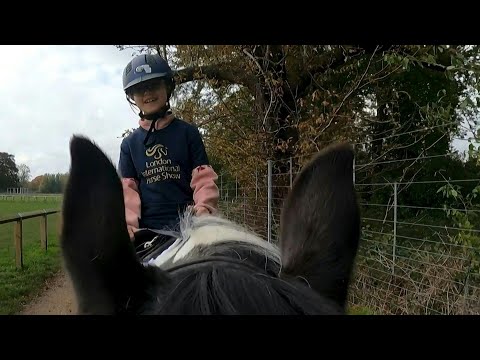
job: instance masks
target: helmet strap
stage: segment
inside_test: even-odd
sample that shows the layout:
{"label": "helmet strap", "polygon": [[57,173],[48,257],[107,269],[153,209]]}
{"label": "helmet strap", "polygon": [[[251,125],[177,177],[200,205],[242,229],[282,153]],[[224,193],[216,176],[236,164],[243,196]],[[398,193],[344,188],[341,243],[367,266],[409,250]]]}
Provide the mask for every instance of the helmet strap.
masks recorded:
{"label": "helmet strap", "polygon": [[168,100],[167,103],[158,111],[154,113],[146,115],[142,113],[142,111],[139,112],[139,116],[144,120],[150,120],[151,124],[146,136],[144,140],[144,143],[145,147],[149,147],[151,145],[147,144],[147,142],[150,136],[153,132],[155,128],[155,124],[158,119],[164,118],[169,111],[170,110],[170,106]]}

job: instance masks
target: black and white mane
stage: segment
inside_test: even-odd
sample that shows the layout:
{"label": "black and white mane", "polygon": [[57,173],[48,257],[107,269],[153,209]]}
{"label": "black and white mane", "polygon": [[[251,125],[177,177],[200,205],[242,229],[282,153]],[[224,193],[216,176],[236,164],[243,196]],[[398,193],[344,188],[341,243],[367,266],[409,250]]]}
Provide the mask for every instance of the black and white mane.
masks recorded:
{"label": "black and white mane", "polygon": [[84,137],[74,136],[70,142],[71,164],[70,174],[64,196],[61,243],[65,266],[73,282],[80,314],[238,314],[344,314],[349,283],[358,247],[360,232],[360,215],[352,179],[354,152],[348,144],[332,145],[314,157],[298,175],[282,209],[279,246],[272,245],[249,230],[222,217],[212,216],[197,217],[185,212],[182,219],[178,239],[165,252],[146,263],[141,262],[127,233],[121,183],[112,163],[97,146]]}

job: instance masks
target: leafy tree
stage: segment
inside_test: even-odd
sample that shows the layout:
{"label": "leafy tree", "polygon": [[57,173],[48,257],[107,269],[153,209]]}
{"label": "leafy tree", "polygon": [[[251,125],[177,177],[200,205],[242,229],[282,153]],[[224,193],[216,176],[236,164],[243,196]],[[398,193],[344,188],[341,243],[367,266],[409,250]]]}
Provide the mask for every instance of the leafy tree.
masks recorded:
{"label": "leafy tree", "polygon": [[[243,46],[223,45],[146,45],[133,47],[139,51],[159,51],[176,71],[178,90],[174,100],[175,111],[183,118],[196,124],[202,129],[209,153],[225,171],[238,178],[244,189],[252,188],[254,180],[251,174],[266,170],[266,160],[274,160],[274,174],[284,174],[289,172],[288,158],[293,157],[293,168],[298,169],[311,153],[318,151],[332,141],[347,140],[356,144],[359,164],[365,165],[356,179],[363,182],[396,179],[411,181],[421,176],[433,176],[443,162],[438,163],[429,169],[424,169],[425,161],[407,160],[446,154],[454,137],[465,135],[464,125],[469,124],[469,130],[476,128],[479,46],[423,45],[342,46],[322,45],[247,45]],[[281,200],[280,186],[288,184],[288,177],[278,175],[274,197]]]}
{"label": "leafy tree", "polygon": [[0,152],[0,191],[6,191],[7,188],[12,187],[18,187],[19,185],[18,169],[15,163],[14,155],[9,154],[4,152]]}
{"label": "leafy tree", "polygon": [[20,164],[18,167],[18,174],[19,182],[21,187],[27,187],[31,176],[30,170],[28,166],[24,164]]}

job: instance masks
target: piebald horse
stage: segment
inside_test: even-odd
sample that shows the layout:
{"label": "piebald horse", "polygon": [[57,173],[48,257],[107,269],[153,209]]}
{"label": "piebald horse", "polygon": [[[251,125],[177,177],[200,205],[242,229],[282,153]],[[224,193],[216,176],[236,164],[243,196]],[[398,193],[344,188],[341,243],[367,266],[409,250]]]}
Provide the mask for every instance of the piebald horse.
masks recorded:
{"label": "piebald horse", "polygon": [[149,314],[246,315],[345,314],[348,290],[360,238],[360,213],[352,177],[354,153],[348,144],[335,144],[316,154],[297,176],[282,207],[279,246],[269,243],[250,230],[220,216],[194,216],[188,211],[182,215],[177,240],[162,253],[146,262],[141,261],[127,231],[121,182],[112,162],[95,143],[83,136],[73,136],[70,142],[70,173],[65,191],[62,214],[61,247],[65,267],[72,281],[77,300],[79,314]]}

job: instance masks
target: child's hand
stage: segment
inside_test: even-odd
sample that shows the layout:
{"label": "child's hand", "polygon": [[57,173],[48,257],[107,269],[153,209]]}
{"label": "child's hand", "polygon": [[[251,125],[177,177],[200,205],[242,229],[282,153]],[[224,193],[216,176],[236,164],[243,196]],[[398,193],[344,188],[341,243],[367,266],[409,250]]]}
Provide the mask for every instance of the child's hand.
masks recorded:
{"label": "child's hand", "polygon": [[202,206],[195,206],[189,205],[186,210],[187,212],[191,212],[194,214],[192,215],[199,216],[206,215],[210,214],[209,210],[206,208]]}
{"label": "child's hand", "polygon": [[129,235],[131,241],[134,241],[134,234],[138,229],[133,226],[129,225],[127,225],[127,228]]}
{"label": "child's hand", "polygon": [[206,208],[202,206],[198,206],[200,207],[195,208],[195,215],[198,216],[206,215],[210,214],[209,210]]}
{"label": "child's hand", "polygon": [[209,215],[210,213],[210,211],[204,206],[198,206],[188,205],[186,210],[184,211],[187,212],[191,212],[194,214],[192,215],[198,216]]}

